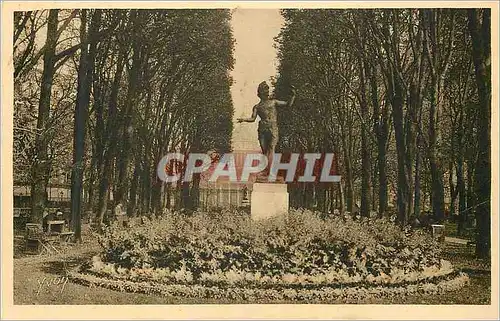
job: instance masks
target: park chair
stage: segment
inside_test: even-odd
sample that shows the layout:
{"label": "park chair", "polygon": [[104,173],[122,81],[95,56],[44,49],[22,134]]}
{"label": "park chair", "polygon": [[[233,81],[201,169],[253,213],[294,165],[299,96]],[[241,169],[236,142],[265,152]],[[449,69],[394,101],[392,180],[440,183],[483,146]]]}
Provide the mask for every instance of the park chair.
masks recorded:
{"label": "park chair", "polygon": [[64,228],[65,221],[63,220],[50,220],[52,221],[47,221],[47,233],[50,235],[55,234],[59,234],[63,232]]}
{"label": "park chair", "polygon": [[40,239],[44,238],[43,237],[43,229],[42,224],[28,223],[26,225],[26,237],[25,235],[26,244],[25,244],[27,252],[34,252],[39,253],[40,251],[41,244]]}
{"label": "park chair", "polygon": [[26,237],[25,235],[26,242],[26,250],[29,252],[39,254],[47,253],[51,254],[55,252],[58,253],[59,251],[55,248],[53,244],[54,238],[49,237],[44,233],[42,224],[30,223],[26,223]]}
{"label": "park chair", "polygon": [[74,235],[74,232],[70,231],[67,231],[65,228],[66,221],[64,220],[55,220],[53,221],[48,221],[47,224],[47,235],[52,236],[59,236],[59,238],[60,242],[65,243],[69,242]]}

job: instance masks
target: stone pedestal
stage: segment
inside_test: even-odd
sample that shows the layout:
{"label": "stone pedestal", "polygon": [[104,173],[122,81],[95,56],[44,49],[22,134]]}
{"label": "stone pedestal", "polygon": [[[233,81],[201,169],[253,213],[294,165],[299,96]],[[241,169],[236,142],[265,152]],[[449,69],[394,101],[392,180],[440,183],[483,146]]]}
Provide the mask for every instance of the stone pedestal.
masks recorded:
{"label": "stone pedestal", "polygon": [[287,213],[289,208],[289,195],[287,191],[287,185],[280,183],[254,183],[251,196],[251,217],[253,220],[257,220],[269,218],[282,215]]}

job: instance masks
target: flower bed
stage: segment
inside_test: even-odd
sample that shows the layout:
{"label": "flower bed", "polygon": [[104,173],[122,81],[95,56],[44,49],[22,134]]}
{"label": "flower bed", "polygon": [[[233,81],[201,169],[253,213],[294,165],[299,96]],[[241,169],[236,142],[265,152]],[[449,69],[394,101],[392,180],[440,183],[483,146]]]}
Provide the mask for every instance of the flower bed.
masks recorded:
{"label": "flower bed", "polygon": [[165,293],[185,293],[189,287],[195,292],[212,293],[213,289],[219,289],[219,295],[224,297],[243,296],[257,297],[266,296],[265,292],[279,291],[289,293],[281,299],[290,299],[307,293],[315,297],[345,296],[348,287],[359,297],[359,290],[363,293],[380,292],[382,296],[402,292],[420,292],[431,286],[437,292],[462,286],[467,280],[467,276],[455,271],[449,262],[440,259],[440,247],[423,231],[404,231],[390,221],[382,219],[364,219],[354,220],[348,217],[321,218],[319,214],[308,211],[291,211],[286,217],[254,222],[246,214],[233,212],[211,213],[196,213],[187,217],[177,213],[171,213],[161,218],[126,229],[115,227],[108,228],[99,240],[104,252],[79,271],[73,271],[74,278],[84,283],[97,284],[140,291],[147,288],[143,284],[152,284]]}
{"label": "flower bed", "polygon": [[460,289],[469,282],[468,276],[463,273],[450,274],[434,283],[403,284],[395,286],[378,286],[368,287],[364,286],[332,287],[325,286],[314,288],[303,287],[299,288],[249,288],[237,286],[228,287],[178,284],[168,284],[151,281],[134,281],[118,279],[110,279],[74,270],[69,272],[68,276],[75,282],[88,286],[97,286],[124,292],[140,293],[180,297],[243,300],[256,301],[254,300],[276,301],[291,300],[298,301],[329,300],[358,301],[368,298],[374,298],[420,294],[439,294]]}

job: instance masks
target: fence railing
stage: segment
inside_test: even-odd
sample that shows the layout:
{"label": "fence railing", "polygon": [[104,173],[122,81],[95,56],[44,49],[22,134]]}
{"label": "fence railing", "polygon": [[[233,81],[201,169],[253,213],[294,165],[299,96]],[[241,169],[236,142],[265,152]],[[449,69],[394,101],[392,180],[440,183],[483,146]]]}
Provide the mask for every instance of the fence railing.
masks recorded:
{"label": "fence railing", "polygon": [[[243,200],[245,196],[245,193],[243,189],[232,189],[202,188],[199,190],[198,203],[198,207],[203,210],[207,210],[211,208],[239,207],[244,205]],[[251,193],[247,192],[246,195],[248,200],[250,201]]]}
{"label": "fence railing", "polygon": [[[183,196],[188,198],[191,205],[202,210],[207,210],[213,208],[224,208],[245,206],[250,204],[252,195],[251,190],[246,190],[242,187],[234,187],[232,188],[212,186],[210,187],[201,187],[198,189],[191,189],[188,195]],[[288,185],[289,199],[290,208],[304,208],[315,209],[326,213],[331,212],[340,206],[338,191],[330,186],[309,186],[304,184]],[[170,191],[171,201],[171,207],[182,208],[182,190],[176,189]]]}
{"label": "fence railing", "polygon": [[[251,190],[247,189],[243,186],[222,186],[210,186],[190,189],[188,195],[184,195],[183,189],[172,189],[167,193],[164,194],[165,199],[162,204],[166,207],[179,209],[185,207],[187,203],[196,208],[203,210],[207,210],[221,208],[236,208],[250,205],[252,195]],[[290,208],[307,208],[320,210],[326,213],[332,211],[339,206],[339,201],[337,192],[333,189],[329,187],[318,187],[310,188],[304,185],[288,185],[289,199]],[[28,216],[32,208],[25,207],[14,209],[14,217]],[[63,208],[68,211],[70,207],[68,202],[64,204],[60,203],[55,206],[49,204],[50,210],[54,211],[58,208]],[[111,202],[108,207],[109,212],[113,212]],[[170,202],[169,206],[166,202]]]}

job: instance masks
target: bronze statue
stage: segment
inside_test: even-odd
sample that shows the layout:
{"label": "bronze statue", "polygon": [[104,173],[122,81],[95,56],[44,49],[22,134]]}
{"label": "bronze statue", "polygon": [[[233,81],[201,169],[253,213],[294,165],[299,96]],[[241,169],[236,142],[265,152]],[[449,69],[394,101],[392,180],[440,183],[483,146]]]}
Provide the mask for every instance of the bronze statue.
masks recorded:
{"label": "bronze statue", "polygon": [[264,81],[258,85],[257,95],[260,99],[260,102],[253,107],[252,116],[249,118],[237,118],[238,123],[245,122],[254,122],[259,115],[260,119],[258,130],[258,138],[262,153],[268,158],[268,167],[266,171],[268,173],[278,139],[277,108],[278,107],[292,106],[294,102],[296,92],[294,87],[292,85],[291,90],[292,94],[288,102],[269,98],[269,85]]}

